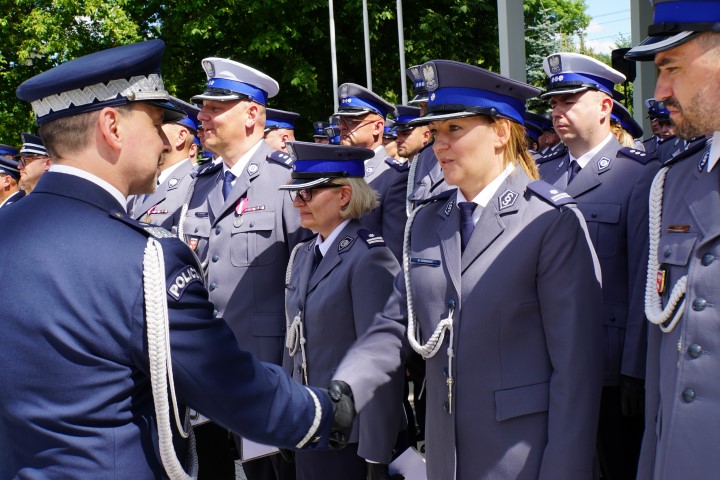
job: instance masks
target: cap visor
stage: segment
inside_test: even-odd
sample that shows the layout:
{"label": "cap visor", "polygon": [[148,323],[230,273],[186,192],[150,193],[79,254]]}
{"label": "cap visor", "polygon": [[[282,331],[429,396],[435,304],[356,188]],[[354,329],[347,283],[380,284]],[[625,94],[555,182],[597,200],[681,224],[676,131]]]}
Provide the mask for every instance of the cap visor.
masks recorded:
{"label": "cap visor", "polygon": [[564,95],[573,94],[585,91],[591,89],[588,87],[576,87],[578,88],[555,89],[546,91],[537,97],[542,100],[543,100],[555,95]]}
{"label": "cap visor", "polygon": [[656,53],[660,53],[676,47],[696,37],[700,32],[689,32],[682,32],[672,36],[652,36],[647,38],[637,46],[633,48],[626,53],[625,58],[632,61],[653,61]]}
{"label": "cap visor", "polygon": [[196,102],[205,100],[218,101],[218,102],[233,101],[239,100],[246,97],[244,97],[238,94],[222,94],[210,92],[204,92],[203,94],[194,96],[191,98],[191,102]]}
{"label": "cap visor", "polygon": [[164,110],[163,123],[173,123],[187,118],[187,114],[182,110],[177,107],[171,103],[167,101],[146,101],[149,103]]}
{"label": "cap visor", "polygon": [[461,118],[473,116],[482,115],[482,113],[476,112],[464,112],[442,113],[441,112],[435,113],[429,113],[422,117],[415,119],[411,120],[407,125],[411,128],[422,125],[426,125],[432,122],[437,121],[446,120],[456,118]]}
{"label": "cap visor", "polygon": [[363,109],[361,110],[338,110],[340,111],[334,113],[333,116],[359,116],[364,115],[370,113],[376,113],[369,109]]}
{"label": "cap visor", "polygon": [[279,190],[300,190],[313,187],[329,182],[332,178],[320,178],[318,179],[294,179],[287,184],[279,186]]}

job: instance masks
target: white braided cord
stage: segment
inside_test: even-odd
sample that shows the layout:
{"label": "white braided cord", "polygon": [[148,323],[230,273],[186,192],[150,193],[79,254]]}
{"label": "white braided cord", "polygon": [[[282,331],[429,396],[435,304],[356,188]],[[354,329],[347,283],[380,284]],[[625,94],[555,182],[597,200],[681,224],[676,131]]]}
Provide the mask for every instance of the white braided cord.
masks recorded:
{"label": "white braided cord", "polygon": [[[302,310],[294,317],[292,323],[289,318],[287,305],[288,303],[288,290],[286,287],[286,296],[285,300],[286,306],[285,312],[286,318],[286,340],[285,345],[288,350],[290,357],[294,357],[299,349],[301,350],[303,376],[305,384],[308,385],[308,374],[306,353],[305,348],[306,340],[304,336],[304,329],[302,321]],[[301,248],[303,244],[297,244],[291,252],[286,270],[285,285],[289,285],[293,267],[297,252]]]}
{"label": "white braided cord", "polygon": [[687,275],[680,278],[676,283],[669,295],[666,307],[663,310],[661,297],[657,290],[657,276],[660,266],[658,259],[658,252],[660,237],[662,229],[662,209],[664,182],[669,167],[665,166],[660,170],[653,181],[650,192],[649,205],[649,251],[647,275],[645,294],[645,314],[650,322],[657,325],[666,334],[673,330],[684,313],[685,305],[685,296],[687,284]]}
{"label": "white braided cord", "polygon": [[78,107],[91,104],[97,101],[107,101],[116,99],[118,96],[127,98],[133,101],[142,100],[166,100],[169,96],[163,85],[162,77],[158,74],[151,74],[147,76],[135,76],[129,79],[120,79],[112,80],[106,83],[99,83],[85,87],[50,95],[46,97],[31,102],[34,113],[40,118],[52,112],[64,111],[72,106]]}
{"label": "white braided cord", "polygon": [[315,409],[315,413],[313,421],[308,431],[301,441],[296,445],[296,448],[300,449],[304,447],[306,443],[312,439],[315,435],[320,425],[322,418],[322,406],[316,394],[310,389],[306,387],[313,400]]}
{"label": "white braided cord", "polygon": [[191,200],[194,193],[195,186],[197,182],[197,175],[192,180],[188,188],[185,200],[182,205],[178,222],[177,234],[179,239],[184,242],[187,243],[185,240],[184,229],[184,225],[188,210],[189,210],[189,204]]}
{"label": "white braided cord", "polygon": [[[197,479],[198,465],[194,434],[191,427],[186,432],[180,419],[175,392],[172,369],[167,298],[165,292],[165,273],[162,247],[158,241],[150,236],[145,250],[143,262],[143,282],[151,384],[157,424],[161,460],[166,473],[171,480]],[[177,456],[173,445],[170,412],[167,396],[169,390],[172,401],[175,424],[181,436],[188,439],[188,451],[189,473],[186,473]]]}
{"label": "white braided cord", "polygon": [[414,191],[415,183],[416,172],[418,164],[419,159],[419,155],[416,155],[413,159],[410,165],[409,170],[407,183],[406,202],[406,215],[410,215],[413,210],[413,201],[410,199]]}

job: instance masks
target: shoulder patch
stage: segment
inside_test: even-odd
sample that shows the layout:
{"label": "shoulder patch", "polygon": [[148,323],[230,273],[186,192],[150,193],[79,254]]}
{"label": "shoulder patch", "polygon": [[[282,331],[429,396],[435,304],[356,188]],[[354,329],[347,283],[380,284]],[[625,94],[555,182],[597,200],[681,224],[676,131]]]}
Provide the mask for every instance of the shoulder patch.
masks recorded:
{"label": "shoulder patch", "polygon": [[390,157],[389,157],[385,159],[385,161],[388,165],[394,169],[399,172],[404,172],[409,170],[409,167],[408,162],[402,162],[394,158]]}
{"label": "shoulder patch", "polygon": [[201,275],[195,267],[191,266],[185,266],[176,274],[167,280],[167,289],[168,295],[177,301],[179,301],[186,289],[193,283],[204,283]]}
{"label": "shoulder patch", "polygon": [[365,241],[369,248],[384,246],[386,245],[383,238],[381,236],[366,229],[360,229],[358,232],[358,237]]}
{"label": "shoulder patch", "polygon": [[626,157],[634,160],[642,164],[647,164],[650,159],[654,159],[655,155],[636,149],[628,147],[624,147],[619,150],[617,154],[621,154]]}
{"label": "shoulder patch", "polygon": [[348,235],[338,242],[338,253],[342,253],[349,250],[354,243],[356,239],[357,238],[352,236]]}
{"label": "shoulder patch", "polygon": [[267,160],[283,165],[287,168],[291,168],[293,164],[293,157],[287,153],[282,151],[277,150],[267,156]]}
{"label": "shoulder patch", "polygon": [[216,165],[211,163],[207,165],[200,165],[195,175],[196,176],[206,176],[211,175],[216,173],[222,169],[222,162],[218,162]]}
{"label": "shoulder patch", "polygon": [[548,183],[541,180],[537,180],[528,184],[528,189],[551,204],[559,207],[560,206],[572,203],[576,203],[572,197],[564,191]]}
{"label": "shoulder patch", "polygon": [[541,164],[563,157],[567,152],[567,147],[563,145],[564,146],[555,151],[551,151],[540,157],[536,159],[536,164]]}

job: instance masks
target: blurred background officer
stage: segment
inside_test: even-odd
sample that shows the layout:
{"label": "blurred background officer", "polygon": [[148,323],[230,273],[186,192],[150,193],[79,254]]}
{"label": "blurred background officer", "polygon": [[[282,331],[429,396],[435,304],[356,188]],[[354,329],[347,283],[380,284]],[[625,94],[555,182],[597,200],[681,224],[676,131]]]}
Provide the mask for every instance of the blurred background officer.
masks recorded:
{"label": "blurred background officer", "polygon": [[[431,138],[427,145],[418,153],[417,157],[410,166],[408,175],[409,193],[406,198],[406,209],[408,213],[421,201],[443,192],[451,188],[445,183],[440,166],[433,150]],[[406,74],[413,83],[413,98],[407,102],[410,106],[417,106],[420,110],[420,115],[426,114],[428,106],[428,90],[426,86],[426,79],[422,64],[407,68]]]}
{"label": "blurred background officer", "polygon": [[415,158],[420,152],[431,140],[429,129],[426,125],[410,125],[409,122],[419,117],[420,113],[419,107],[400,105],[395,105],[398,115],[395,121],[394,130],[397,136],[397,145],[398,155],[409,162],[413,162]]}
{"label": "blurred background officer", "polygon": [[670,120],[670,114],[665,106],[664,102],[659,102],[653,98],[644,100],[647,110],[652,132],[652,136],[642,142],[645,146],[645,151],[649,153],[654,153],[657,148],[659,143],[673,136],[672,127]]}
{"label": "blurred background officer", "polygon": [[593,58],[573,53],[552,54],[544,60],[544,69],[549,78],[548,89],[541,98],[550,98],[554,128],[569,151],[564,155],[547,156],[537,160],[541,178],[572,195],[584,217],[602,269],[603,301],[603,346],[604,384],[598,435],[600,466],[605,479],[634,478],[643,428],[643,381],[645,373],[646,325],[643,308],[645,270],[643,266],[647,255],[647,215],[649,186],[659,166],[648,155],[623,149],[611,132],[612,94],[614,85],[624,80],[623,75]]}
{"label": "blurred background officer", "polygon": [[326,133],[326,129],[331,125],[327,122],[318,121],[313,123],[313,130],[314,132],[313,137],[314,143],[327,144],[330,142]]}
{"label": "blurred background officer", "polygon": [[[217,316],[225,318],[233,331],[240,346],[265,362],[281,365],[285,330],[284,301],[284,275],[290,252],[305,231],[299,229],[299,219],[288,196],[277,190],[289,178],[291,161],[289,155],[275,150],[264,141],[267,100],[279,92],[277,81],[257,70],[233,60],[218,58],[206,58],[201,62],[209,80],[205,92],[193,97],[190,101],[204,103],[197,117],[204,127],[205,144],[223,160],[198,171],[188,196],[189,200],[187,215],[178,221],[178,235],[191,246],[207,266],[207,278],[210,301],[214,303]],[[235,478],[233,454],[228,447],[227,432],[209,423],[198,427],[198,446],[200,455],[210,455],[217,470],[207,477],[215,479]],[[283,479],[282,471],[294,476],[294,468],[277,455],[244,463],[243,468],[249,480],[275,478],[276,472]]]}
{"label": "blurred background officer", "polygon": [[285,141],[295,141],[295,123],[300,116],[298,113],[268,108],[266,110],[267,118],[264,133],[264,139],[266,143],[276,150],[287,152],[285,145]]}
{"label": "blurred background officer", "polygon": [[394,106],[368,89],[353,83],[345,83],[338,88],[339,110],[335,115],[339,117],[339,126],[342,145],[372,149],[376,153],[373,158],[365,161],[365,180],[377,192],[379,204],[373,211],[363,217],[361,223],[369,230],[381,234],[397,259],[402,257],[402,241],[406,219],[405,202],[408,169],[407,165],[389,156],[383,146],[383,136],[386,116],[394,110]]}
{"label": "blurred background officer", "polygon": [[[184,458],[187,442],[178,436],[178,403],[191,406],[229,427],[256,440],[291,447],[311,444],[316,435],[326,439],[333,414],[333,400],[323,391],[297,385],[277,367],[262,364],[240,349],[224,320],[214,317],[197,261],[188,248],[163,229],[136,222],[125,214],[126,195],[152,192],[163,153],[170,149],[160,125],[182,114],[169,105],[159,70],[165,43],[154,40],[102,51],[62,64],[23,83],[17,90],[18,97],[32,104],[43,139],[55,163],[39,182],[33,194],[16,205],[0,211],[0,230],[13,247],[0,252],[5,277],[0,293],[16,300],[3,307],[4,334],[0,340],[0,379],[4,387],[0,392],[0,478],[78,478],[111,479],[187,478],[177,455]],[[56,241],[55,248],[47,249],[47,238]],[[28,257],[39,267],[27,268]]]}
{"label": "blurred background officer", "polygon": [[428,479],[472,479],[480,477],[499,479],[591,479],[602,370],[600,354],[601,296],[598,269],[582,218],[569,196],[537,180],[537,169],[526,148],[522,116],[526,100],[538,93],[538,89],[470,65],[438,59],[424,65],[432,94],[427,115],[419,120],[428,121],[435,138],[434,149],[448,184],[457,187],[418,207],[410,218],[409,247],[404,253],[403,273],[396,282],[396,292],[371,329],[350,352],[334,376],[350,383],[359,406],[368,401],[367,388],[379,381],[376,368],[387,372],[400,365],[399,352],[374,346],[403,333],[404,317],[408,320],[407,336],[412,347],[426,358],[427,378],[426,456]]}
{"label": "blurred background officer", "polygon": [[617,100],[613,100],[613,106],[610,118],[611,126],[611,131],[622,147],[628,147],[640,151],[644,151],[644,146],[639,140],[643,135],[642,127],[637,123],[630,112]]}
{"label": "blurred background officer", "polygon": [[20,174],[18,162],[14,158],[18,150],[10,146],[0,144],[0,208],[11,205],[24,197],[25,193],[19,189],[18,182],[20,178]]}
{"label": "blurred background officer", "polygon": [[[351,147],[292,142],[289,149],[294,158],[293,181],[279,188],[288,191],[299,214],[301,225],[318,235],[297,247],[288,271],[286,306],[288,329],[284,366],[297,382],[306,385],[328,385],[335,370],[349,348],[370,326],[376,313],[382,310],[393,290],[393,280],[400,270],[399,264],[380,236],[362,227],[359,219],[378,205],[374,192],[363,179],[365,172],[364,160],[374,157],[373,150]],[[295,455],[296,471],[298,480],[342,479],[346,480],[385,479],[403,417],[402,408],[402,372],[397,372],[391,382],[378,390],[355,422],[348,446],[341,451],[299,452]]]}
{"label": "blurred background officer", "polygon": [[18,165],[20,172],[19,188],[27,194],[32,192],[41,176],[49,169],[52,164],[51,160],[41,138],[38,136],[23,132],[21,135],[23,143],[18,155]]}
{"label": "blurred background officer", "polygon": [[720,310],[716,307],[720,301],[720,222],[717,214],[720,209],[720,169],[717,164],[720,156],[720,83],[720,33],[713,31],[720,19],[720,2],[655,1],[651,36],[628,53],[629,59],[654,60],[659,72],[654,98],[665,103],[678,136],[687,139],[714,132],[712,144],[693,143],[660,170],[651,194],[651,226],[646,311],[652,324],[649,329],[648,362],[646,388],[646,427],[638,475],[639,480],[667,480],[679,478],[716,478],[720,467],[720,457],[717,453],[720,442],[720,390],[717,380],[720,358],[713,354],[720,339]]}
{"label": "blurred background officer", "polygon": [[151,194],[131,196],[128,201],[128,213],[133,219],[160,226],[168,230],[173,227],[173,217],[179,211],[186,199],[188,189],[192,180],[190,173],[193,171],[194,165],[190,158],[190,150],[195,148],[195,144],[197,129],[197,115],[199,108],[174,97],[170,97],[170,102],[185,113],[187,117],[168,123],[163,124],[162,129],[170,145],[170,150],[164,155],[157,181],[157,187]]}
{"label": "blurred background officer", "polygon": [[397,148],[397,135],[394,129],[395,124],[395,120],[386,119],[384,128],[383,141],[383,146],[387,152],[387,156],[403,162],[407,161],[398,155]]}

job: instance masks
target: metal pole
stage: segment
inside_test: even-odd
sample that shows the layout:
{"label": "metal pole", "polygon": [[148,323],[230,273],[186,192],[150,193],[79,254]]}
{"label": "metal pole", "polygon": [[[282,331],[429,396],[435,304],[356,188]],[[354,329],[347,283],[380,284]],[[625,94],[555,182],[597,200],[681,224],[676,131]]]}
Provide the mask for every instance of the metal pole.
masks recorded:
{"label": "metal pole", "polygon": [[370,46],[369,23],[368,17],[367,0],[363,0],[362,4],[363,8],[364,37],[366,66],[367,88],[372,91],[372,78],[371,69]]}
{"label": "metal pole", "polygon": [[498,24],[500,59],[500,73],[508,77],[524,82],[526,81],[526,72],[525,67],[526,63],[523,0],[498,0],[497,4],[498,10]]}
{"label": "metal pole", "polygon": [[338,95],[338,84],[337,61],[335,38],[335,28],[334,15],[333,0],[329,0],[329,14],[330,32],[331,54],[332,77],[333,87],[333,100],[334,108],[333,112],[337,112],[339,110]]}
{"label": "metal pole", "polygon": [[406,106],[408,99],[407,90],[405,57],[404,40],[403,12],[402,7],[402,0],[397,0],[397,9],[399,50],[401,86],[401,92],[402,104]]}

